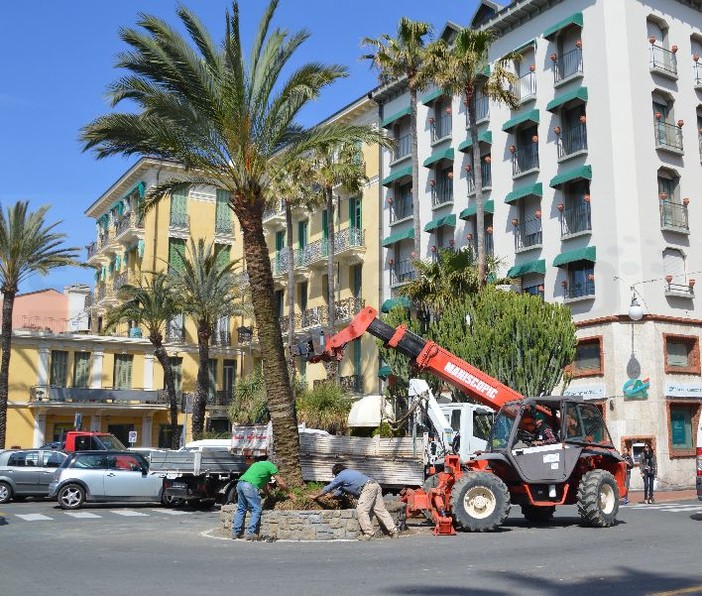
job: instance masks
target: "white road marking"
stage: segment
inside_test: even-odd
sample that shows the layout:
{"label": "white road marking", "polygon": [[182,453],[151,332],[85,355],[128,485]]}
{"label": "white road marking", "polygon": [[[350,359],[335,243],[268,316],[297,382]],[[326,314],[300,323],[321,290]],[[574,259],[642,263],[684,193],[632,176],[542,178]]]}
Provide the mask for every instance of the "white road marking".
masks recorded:
{"label": "white road marking", "polygon": [[52,521],[53,518],[40,514],[14,514],[18,517],[26,521]]}
{"label": "white road marking", "polygon": [[113,510],[110,512],[117,515],[126,517],[130,517],[149,516],[149,514],[131,510]]}
{"label": "white road marking", "polygon": [[80,519],[98,519],[102,517],[102,516],[93,513],[87,512],[63,512],[68,516]]}
{"label": "white road marking", "polygon": [[176,516],[179,515],[191,515],[192,513],[193,512],[170,509],[152,509],[152,511],[159,513]]}

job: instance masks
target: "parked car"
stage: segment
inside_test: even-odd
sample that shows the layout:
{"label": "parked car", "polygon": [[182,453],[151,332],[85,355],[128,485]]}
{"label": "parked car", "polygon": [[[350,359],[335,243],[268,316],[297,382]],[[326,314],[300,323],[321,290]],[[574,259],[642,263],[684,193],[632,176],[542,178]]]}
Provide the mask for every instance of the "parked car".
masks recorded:
{"label": "parked car", "polygon": [[149,462],[139,453],[124,451],[85,451],[71,453],[55,473],[49,487],[49,498],[56,498],[61,509],[72,510],[80,508],[86,502],[160,502],[162,498],[163,482],[163,474],[149,472]]}
{"label": "parked car", "polygon": [[46,443],[40,447],[40,449],[44,449],[53,450],[61,449],[62,444],[61,441],[51,441],[53,442]]}
{"label": "parked car", "polygon": [[25,450],[8,450],[0,452],[0,503],[5,503],[13,499],[20,500],[28,496],[43,497],[48,496],[50,482],[53,474],[67,457],[65,453],[53,450],[33,449]]}

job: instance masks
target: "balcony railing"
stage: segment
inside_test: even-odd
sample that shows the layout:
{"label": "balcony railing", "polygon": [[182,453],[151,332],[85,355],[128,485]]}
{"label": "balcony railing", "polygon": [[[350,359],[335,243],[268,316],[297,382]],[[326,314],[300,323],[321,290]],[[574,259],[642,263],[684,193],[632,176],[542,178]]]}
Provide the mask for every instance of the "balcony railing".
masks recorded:
{"label": "balcony railing", "polygon": [[[294,314],[294,325],[297,330],[323,326],[328,325],[329,320],[328,313],[328,309],[326,305],[322,305],[306,309],[301,313]],[[365,307],[365,300],[361,298],[356,298],[352,297],[341,300],[335,302],[335,320],[337,323],[349,321]],[[280,317],[280,323],[282,332],[287,332],[288,326],[288,316]]]}
{"label": "balcony railing", "polygon": [[696,89],[698,90],[702,89],[702,66],[699,62],[695,62],[693,67],[693,71],[694,83]]}
{"label": "balcony railing", "polygon": [[143,230],[144,226],[143,221],[143,217],[139,216],[139,214],[135,212],[131,212],[121,217],[115,224],[115,237],[119,238],[129,232],[134,232],[138,230]]}
{"label": "balcony railing", "polygon": [[390,209],[390,225],[396,222],[413,216],[413,202],[411,193],[406,195],[401,196],[393,200]]}
{"label": "balcony railing", "polygon": [[682,153],[683,151],[682,128],[674,124],[665,122],[661,120],[657,119],[654,125],[654,129],[656,141],[656,148],[665,149],[671,149],[676,152]]}
{"label": "balcony railing", "polygon": [[541,219],[534,217],[521,222],[517,225],[515,231],[515,250],[521,250],[528,248],[542,245],[543,240]]}
{"label": "balcony railing", "polygon": [[[491,172],[491,163],[486,163],[481,163],[482,185],[483,190],[486,190],[492,187]],[[476,192],[475,183],[475,176],[472,171],[467,175],[468,193],[470,195]]]}
{"label": "balcony railing", "polygon": [[210,345],[215,346],[232,346],[232,336],[230,331],[226,330],[215,330],[210,337]]}
{"label": "balcony railing", "polygon": [[30,402],[86,403],[90,402],[109,403],[158,403],[165,404],[167,400],[166,392],[162,390],[124,389],[103,388],[99,389],[59,387],[46,385],[37,385],[30,388]]}
{"label": "balcony railing", "polygon": [[561,237],[564,238],[582,232],[592,230],[591,219],[591,210],[589,202],[567,209],[563,210],[560,217],[561,231]]}
{"label": "balcony railing", "polygon": [[215,219],[215,233],[223,235],[233,235],[234,229],[233,222],[229,219]]}
{"label": "balcony railing", "polygon": [[99,250],[98,242],[97,241],[93,241],[93,242],[89,244],[86,248],[87,248],[87,259],[89,260],[94,257],[98,254]]}
{"label": "balcony railing", "polygon": [[577,282],[570,282],[564,290],[565,298],[568,299],[580,298],[595,295],[595,284],[594,280],[587,280],[589,281]]}
{"label": "balcony railing", "polygon": [[[486,232],[484,236],[485,242],[485,254],[488,256],[494,256],[494,240],[493,235]],[[474,255],[477,255],[478,250],[478,246],[477,237],[474,236],[470,244],[472,248]]]}
{"label": "balcony railing", "polygon": [[539,164],[538,143],[532,143],[529,145],[518,146],[512,157],[512,173],[513,177],[539,168]]}
{"label": "balcony railing", "polygon": [[347,376],[343,376],[339,378],[339,383],[341,387],[344,391],[357,394],[359,393],[363,393],[364,387],[364,380],[362,375],[351,375]]}
{"label": "balcony railing", "polygon": [[184,327],[180,326],[181,327],[171,326],[167,326],[165,337],[166,342],[183,342],[185,338],[185,334]]}
{"label": "balcony railing", "polygon": [[576,48],[566,52],[555,61],[553,66],[554,80],[554,85],[575,75],[583,72],[582,48]]}
{"label": "balcony railing", "polygon": [[392,159],[393,162],[397,161],[407,156],[411,153],[411,134],[407,134],[395,139],[395,143],[394,148]]}
{"label": "balcony railing", "polygon": [[436,207],[453,201],[453,181],[450,179],[442,179],[435,183],[431,189],[432,203],[432,207]]}
{"label": "balcony railing", "polygon": [[406,283],[415,279],[416,277],[416,270],[412,260],[402,260],[393,265],[390,270],[390,285],[394,286]]}
{"label": "balcony railing", "polygon": [[186,231],[190,229],[190,219],[188,214],[175,212],[170,213],[169,228],[175,230],[186,230]]}
{"label": "balcony railing", "polygon": [[264,223],[269,222],[273,220],[280,221],[284,222],[285,218],[285,202],[281,199],[274,205],[270,207],[264,211],[262,219]]}
{"label": "balcony railing", "polygon": [[[481,95],[475,98],[476,123],[481,121],[489,119],[490,115],[489,104],[489,99],[485,96]],[[469,115],[466,109],[466,129],[468,129],[469,123]]]}
{"label": "balcony railing", "polygon": [[558,157],[563,158],[581,151],[587,150],[587,130],[585,124],[579,123],[573,127],[563,130],[558,141]]}
{"label": "balcony railing", "polygon": [[219,390],[212,393],[208,394],[206,400],[206,407],[226,407],[230,406],[233,400],[234,396],[233,390]]}
{"label": "balcony railing", "polygon": [[530,71],[518,78],[516,83],[512,90],[518,100],[522,102],[535,97],[537,90],[535,73]]}
{"label": "balcony railing", "polygon": [[[666,277],[665,292],[665,296],[690,297],[694,297],[694,279],[686,280],[686,275],[679,275],[675,277],[671,275]],[[678,278],[678,282],[672,280]],[[671,281],[666,280],[671,279]]]}
{"label": "balcony railing", "polygon": [[430,122],[431,130],[431,141],[434,142],[451,136],[452,128],[452,115],[444,113],[437,118],[433,118]]}
{"label": "balcony railing", "polygon": [[276,252],[274,257],[272,261],[272,269],[273,275],[282,275],[288,273],[289,259],[289,252],[287,248],[281,250]]}
{"label": "balcony railing", "polygon": [[655,45],[650,45],[650,70],[664,74],[677,77],[677,59],[675,53],[663,47]]}
{"label": "balcony railing", "polygon": [[[342,256],[349,251],[365,248],[365,231],[359,228],[354,227],[350,227],[337,231],[334,237],[334,249],[335,255]],[[294,255],[296,268],[301,267],[307,267],[316,262],[322,261],[328,258],[329,254],[329,243],[328,239],[323,239],[309,244],[302,248],[296,249]]]}
{"label": "balcony railing", "polygon": [[660,201],[660,208],[661,228],[665,230],[677,231],[686,233],[689,232],[688,206],[683,203],[676,202],[668,199]]}

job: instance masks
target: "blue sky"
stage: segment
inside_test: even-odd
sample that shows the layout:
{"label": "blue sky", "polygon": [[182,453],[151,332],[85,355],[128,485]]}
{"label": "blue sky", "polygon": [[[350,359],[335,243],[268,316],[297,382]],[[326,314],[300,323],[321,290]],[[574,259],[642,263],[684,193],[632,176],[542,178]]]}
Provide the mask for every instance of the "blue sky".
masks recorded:
{"label": "blue sky", "polygon": [[[177,26],[174,0],[120,0],[111,2],[91,0],[23,0],[4,3],[0,41],[0,203],[3,210],[19,200],[29,200],[33,208],[49,203],[48,223],[63,220],[58,229],[67,235],[66,246],[81,248],[81,259],[85,259],[85,246],[95,239],[94,221],[84,216],[85,209],[109,187],[134,161],[119,157],[97,161],[91,153],[82,153],[77,131],[97,116],[111,111],[105,99],[106,87],[121,74],[114,66],[116,54],[125,48],[118,36],[118,28],[134,26],[140,12],[154,14]],[[351,76],[332,85],[303,117],[308,126],[328,116],[376,86],[377,76],[359,57],[364,51],[360,44],[362,38],[394,33],[401,15],[431,23],[439,33],[448,19],[464,26],[473,15],[478,0],[455,0],[437,3],[415,0],[281,0],[274,23],[293,32],[306,27],[312,35],[296,55],[294,65],[315,61],[347,65]],[[94,276],[89,270],[66,268],[44,277],[34,276],[20,288],[21,293],[52,287],[61,290],[67,284],[79,282],[93,286]],[[216,41],[222,38],[225,10],[231,7],[231,0],[187,0],[183,3],[199,15]],[[247,41],[256,30],[265,0],[240,0],[242,30]]]}

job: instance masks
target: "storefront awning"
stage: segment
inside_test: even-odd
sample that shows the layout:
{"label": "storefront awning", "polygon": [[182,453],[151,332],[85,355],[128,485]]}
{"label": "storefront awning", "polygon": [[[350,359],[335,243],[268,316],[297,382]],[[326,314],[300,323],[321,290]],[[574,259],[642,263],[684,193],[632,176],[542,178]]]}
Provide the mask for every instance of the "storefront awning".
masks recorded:
{"label": "storefront awning", "polygon": [[561,267],[570,263],[584,260],[593,262],[596,262],[596,247],[592,246],[587,247],[575,250],[564,252],[558,255],[554,260],[553,265],[557,267]]}
{"label": "storefront awning", "polygon": [[549,185],[553,188],[558,188],[564,184],[576,180],[581,179],[592,180],[592,169],[590,165],[585,165],[560,174],[551,179]]}
{"label": "storefront awning", "polygon": [[520,265],[516,265],[508,270],[507,277],[512,278],[520,277],[529,273],[534,273],[545,274],[546,272],[545,259],[541,259],[539,260],[531,261]]}

